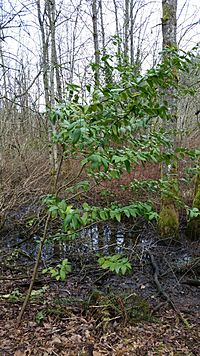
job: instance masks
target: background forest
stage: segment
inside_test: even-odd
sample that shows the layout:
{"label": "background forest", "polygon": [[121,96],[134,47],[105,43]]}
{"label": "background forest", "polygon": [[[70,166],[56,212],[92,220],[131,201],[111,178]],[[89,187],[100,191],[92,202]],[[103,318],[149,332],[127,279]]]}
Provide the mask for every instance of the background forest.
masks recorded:
{"label": "background forest", "polygon": [[[73,87],[70,92],[70,85],[74,84],[80,87],[77,94],[81,103],[85,103],[90,97],[97,81],[102,85],[104,81],[109,80],[109,65],[113,65],[120,61],[124,65],[126,61],[134,67],[135,73],[141,73],[161,62],[162,38],[162,2],[136,1],[112,1],[108,2],[98,1],[85,2],[49,1],[17,2],[1,1],[1,49],[1,95],[0,99],[1,111],[0,130],[1,184],[4,192],[1,199],[1,215],[15,203],[16,196],[21,190],[17,183],[23,176],[25,180],[23,188],[29,191],[35,180],[42,179],[42,170],[45,175],[49,170],[47,163],[50,157],[50,164],[54,169],[57,154],[55,145],[49,157],[50,131],[55,129],[49,122],[47,113],[56,103],[72,99]],[[178,114],[177,127],[182,130],[180,135],[186,146],[195,141],[198,146],[198,114],[199,110],[198,97],[198,68],[191,69],[189,74],[181,74],[181,79],[188,88],[195,90],[195,96],[181,94],[177,100]],[[182,50],[190,50],[198,44],[198,19],[199,7],[195,2],[179,1],[177,5],[176,14],[177,19],[175,44]],[[13,190],[12,199],[6,197],[6,187]],[[106,56],[112,56],[112,64],[106,61]],[[42,185],[38,182],[36,189]]]}
{"label": "background forest", "polygon": [[[54,0],[18,1],[0,0],[0,7],[0,222],[0,241],[2,321],[9,320],[5,327],[0,324],[0,337],[2,341],[2,354],[71,355],[197,355],[199,348],[198,330],[200,270],[199,244],[200,230],[200,120],[199,90],[200,86],[199,35],[199,23],[200,5],[195,1],[167,0],[157,1],[135,0],[88,1]],[[62,328],[69,321],[68,333]],[[178,339],[177,344],[173,345],[172,339]],[[34,336],[30,339],[30,329]],[[159,319],[160,327],[155,326]]]}

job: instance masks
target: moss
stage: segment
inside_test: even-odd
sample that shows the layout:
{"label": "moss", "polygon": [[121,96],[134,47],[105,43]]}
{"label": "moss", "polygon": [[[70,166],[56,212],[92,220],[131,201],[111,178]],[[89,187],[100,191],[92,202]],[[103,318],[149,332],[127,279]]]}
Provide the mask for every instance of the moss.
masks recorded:
{"label": "moss", "polygon": [[196,189],[196,193],[193,203],[193,208],[196,208],[200,209],[200,183],[197,190]]}
{"label": "moss", "polygon": [[195,196],[194,200],[193,205],[196,204],[198,204],[198,206],[192,206],[195,207],[199,207],[200,205],[200,198],[198,199],[197,197],[197,202],[195,201],[196,197],[197,196],[199,191],[200,191],[200,172],[199,172],[196,177],[195,184]]}
{"label": "moss", "polygon": [[167,22],[171,17],[173,11],[172,10],[170,5],[168,4],[164,4],[163,7],[163,22]]}
{"label": "moss", "polygon": [[95,290],[89,297],[87,307],[87,312],[92,310],[93,318],[98,321],[99,325],[103,327],[104,331],[108,328],[111,321],[120,318],[124,323],[128,322],[132,324],[137,323],[141,321],[152,321],[151,312],[149,303],[142,297],[131,290],[115,290],[108,293],[104,293],[100,291]]}
{"label": "moss", "polygon": [[178,214],[176,210],[174,205],[171,203],[167,203],[165,202],[162,207],[160,212],[159,219],[159,229],[160,235],[163,239],[163,237],[170,238],[176,238],[176,240],[179,236],[179,219]]}

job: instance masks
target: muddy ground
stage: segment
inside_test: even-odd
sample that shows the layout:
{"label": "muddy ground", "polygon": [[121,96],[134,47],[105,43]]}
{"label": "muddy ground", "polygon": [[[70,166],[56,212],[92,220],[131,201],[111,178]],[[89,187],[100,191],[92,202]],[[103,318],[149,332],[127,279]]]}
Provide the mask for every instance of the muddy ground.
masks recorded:
{"label": "muddy ground", "polygon": [[[25,226],[18,226],[14,220],[2,229],[0,237],[1,270],[0,283],[0,355],[86,355],[90,356],[111,355],[200,355],[200,289],[199,285],[200,275],[200,242],[191,242],[186,239],[183,224],[180,241],[175,243],[170,240],[158,240],[155,226],[141,220],[136,223],[126,221],[119,225],[96,226],[84,231],[73,241],[55,246],[51,244],[45,246],[33,293],[20,325],[17,325],[17,319],[29,284],[38,246],[39,231],[34,233],[29,221]],[[97,262],[97,253],[106,254],[121,253],[128,256],[132,266],[132,271],[123,277],[99,268]],[[72,271],[65,282],[57,282],[41,272],[47,265],[54,266],[66,256],[72,264]]]}

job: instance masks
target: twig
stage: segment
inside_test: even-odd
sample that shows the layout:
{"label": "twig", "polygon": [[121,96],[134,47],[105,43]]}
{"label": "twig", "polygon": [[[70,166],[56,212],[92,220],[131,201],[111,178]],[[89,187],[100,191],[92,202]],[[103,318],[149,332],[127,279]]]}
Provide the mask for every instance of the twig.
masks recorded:
{"label": "twig", "polygon": [[182,284],[185,284],[198,287],[199,285],[200,287],[200,280],[196,279],[189,279],[187,280],[182,282]]}
{"label": "twig", "polygon": [[190,328],[190,326],[188,322],[183,316],[182,314],[177,308],[172,300],[169,296],[163,289],[158,277],[159,275],[159,271],[158,266],[156,262],[154,257],[150,251],[148,251],[148,252],[153,269],[154,275],[154,281],[158,290],[159,294],[162,295],[165,300],[166,301],[161,303],[153,310],[154,312],[156,311],[162,306],[167,303],[169,303],[180,318],[184,324],[187,328]]}
{"label": "twig", "polygon": [[110,271],[109,270],[107,271],[102,275],[96,279],[93,283],[94,284],[95,284],[106,276]]}
{"label": "twig", "polygon": [[77,177],[72,178],[70,181],[65,183],[65,184],[58,188],[57,193],[57,194],[63,189],[69,186],[75,181],[77,180],[77,179],[81,174],[84,168],[85,164],[81,167],[81,168],[76,176]]}
{"label": "twig", "polygon": [[41,256],[44,244],[46,240],[47,236],[48,227],[50,219],[50,214],[48,214],[45,225],[43,236],[41,241],[40,244],[38,252],[37,257],[32,275],[31,280],[28,291],[26,296],[21,310],[19,315],[17,319],[17,327],[20,325],[23,315],[29,300],[33,287],[37,274],[38,269]]}
{"label": "twig", "polygon": [[[23,304],[22,307],[22,308],[17,319],[17,328],[20,324],[27,305],[30,298],[33,287],[37,274],[40,261],[44,244],[47,238],[48,227],[49,225],[51,215],[48,213],[45,224],[43,236],[40,243],[34,268],[32,275],[31,280],[28,291]],[[58,181],[59,173],[60,175],[61,168],[63,161],[63,156],[62,154],[57,172],[54,188],[56,191],[56,185]],[[56,194],[57,196],[57,191]]]}
{"label": "twig", "polygon": [[16,276],[10,277],[0,277],[0,280],[6,281],[9,280],[7,281],[21,280],[26,279],[30,276],[24,275],[20,276]]}

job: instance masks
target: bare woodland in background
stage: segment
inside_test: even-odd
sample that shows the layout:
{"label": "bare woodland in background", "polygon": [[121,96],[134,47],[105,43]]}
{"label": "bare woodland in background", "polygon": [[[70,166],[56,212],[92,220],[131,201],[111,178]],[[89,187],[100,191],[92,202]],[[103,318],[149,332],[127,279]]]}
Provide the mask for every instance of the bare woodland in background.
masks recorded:
{"label": "bare woodland in background", "polygon": [[[60,100],[71,100],[70,92],[66,90],[67,85],[74,83],[82,87],[82,101],[88,100],[86,87],[89,82],[93,86],[106,79],[105,71],[99,65],[101,56],[107,53],[121,55],[140,72],[158,63],[161,59],[160,52],[162,48],[162,36],[161,1],[133,0],[92,1],[48,0],[22,1],[0,0],[0,7],[0,125],[0,205],[2,217],[11,208],[27,197],[31,193],[37,194],[38,189],[46,191],[47,184],[50,180],[49,172],[52,167],[57,168],[58,154],[57,147],[49,147],[49,134],[57,128],[49,124],[46,113]],[[198,21],[200,9],[190,5],[191,1],[187,0],[178,4],[177,44],[181,48],[188,51],[198,43]],[[178,101],[178,122],[179,128],[183,129],[181,136],[186,145],[190,145],[190,141],[198,143],[199,135],[198,131],[200,114],[199,96],[196,94],[193,98],[189,97]],[[199,89],[200,73],[192,72],[181,79],[195,89]],[[70,177],[77,168],[75,162],[68,162],[65,174]],[[91,68],[91,63],[96,64],[95,76]]]}

